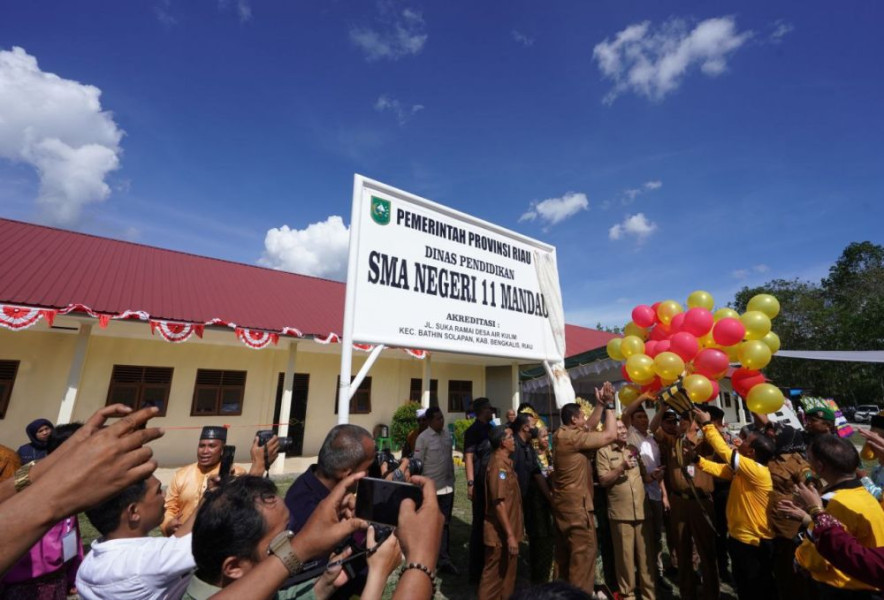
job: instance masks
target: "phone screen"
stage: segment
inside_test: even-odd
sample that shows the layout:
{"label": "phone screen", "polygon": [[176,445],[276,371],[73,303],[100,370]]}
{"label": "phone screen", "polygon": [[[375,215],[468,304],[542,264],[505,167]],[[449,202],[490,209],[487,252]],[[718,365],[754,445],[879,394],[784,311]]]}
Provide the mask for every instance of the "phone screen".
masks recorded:
{"label": "phone screen", "polygon": [[394,526],[398,526],[398,517],[400,504],[404,499],[409,498],[415,502],[417,509],[422,505],[422,493],[421,488],[413,484],[366,477],[358,480],[356,498],[356,516],[371,522]]}
{"label": "phone screen", "polygon": [[222,479],[230,475],[233,466],[236,447],[225,445],[222,450],[222,454],[221,463],[219,469],[219,475]]}

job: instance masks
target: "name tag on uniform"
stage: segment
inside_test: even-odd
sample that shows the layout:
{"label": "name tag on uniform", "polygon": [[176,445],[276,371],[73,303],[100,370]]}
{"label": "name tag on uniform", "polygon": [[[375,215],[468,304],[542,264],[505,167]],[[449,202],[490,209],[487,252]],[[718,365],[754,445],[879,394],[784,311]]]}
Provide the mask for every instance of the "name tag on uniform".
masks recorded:
{"label": "name tag on uniform", "polygon": [[688,465],[686,469],[689,476],[689,477],[694,478],[695,474],[695,466],[693,465]]}
{"label": "name tag on uniform", "polygon": [[67,562],[78,555],[77,540],[76,531],[72,529],[63,535],[62,540],[63,558],[63,562]]}
{"label": "name tag on uniform", "polygon": [[505,469],[499,469],[498,478],[501,480],[506,480],[507,477]]}

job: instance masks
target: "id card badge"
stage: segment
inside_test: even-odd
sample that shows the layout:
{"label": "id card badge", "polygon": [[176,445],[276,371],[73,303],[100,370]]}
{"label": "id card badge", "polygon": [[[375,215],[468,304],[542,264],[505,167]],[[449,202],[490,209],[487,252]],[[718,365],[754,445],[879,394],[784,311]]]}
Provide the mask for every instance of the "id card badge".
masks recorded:
{"label": "id card badge", "polygon": [[63,535],[62,540],[63,562],[67,562],[78,555],[77,534],[76,530],[72,528]]}
{"label": "id card badge", "polygon": [[688,475],[692,478],[694,478],[695,474],[695,467],[694,465],[690,465],[686,468]]}

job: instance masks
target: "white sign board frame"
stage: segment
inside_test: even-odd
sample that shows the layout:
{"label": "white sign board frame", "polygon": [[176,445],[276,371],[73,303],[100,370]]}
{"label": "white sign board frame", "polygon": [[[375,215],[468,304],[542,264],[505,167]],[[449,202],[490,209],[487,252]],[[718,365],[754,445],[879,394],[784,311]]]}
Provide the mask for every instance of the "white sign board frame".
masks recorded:
{"label": "white sign board frame", "polygon": [[[352,343],[360,343],[506,358],[543,363],[563,361],[563,349],[550,323],[550,313],[562,315],[561,296],[555,275],[555,289],[542,293],[537,261],[556,269],[556,247],[357,174],[354,178],[339,401],[339,423],[348,421]],[[353,385],[357,386],[371,364],[366,363]]]}

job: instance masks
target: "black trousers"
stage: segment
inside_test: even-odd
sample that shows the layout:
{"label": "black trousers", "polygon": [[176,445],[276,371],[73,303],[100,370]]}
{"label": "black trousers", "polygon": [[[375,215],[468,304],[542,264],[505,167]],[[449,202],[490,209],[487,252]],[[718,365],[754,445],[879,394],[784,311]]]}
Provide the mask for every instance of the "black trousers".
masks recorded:
{"label": "black trousers", "polygon": [[444,526],[442,534],[438,559],[439,564],[451,563],[451,559],[449,553],[449,532],[454,500],[454,492],[451,493],[438,495],[437,499],[439,506],[444,518]]}
{"label": "black trousers", "polygon": [[868,590],[849,590],[837,588],[816,582],[817,590],[820,600],[875,600],[879,597],[876,592]]}
{"label": "black trousers", "polygon": [[743,543],[733,538],[728,538],[728,548],[731,560],[731,567],[736,587],[738,598],[742,600],[776,600],[778,596],[773,574],[773,540],[762,540],[758,547]]}
{"label": "black trousers", "polygon": [[484,529],[485,495],[483,486],[476,480],[472,505],[472,519],[469,552],[469,583],[479,584],[484,567],[485,560]]}

